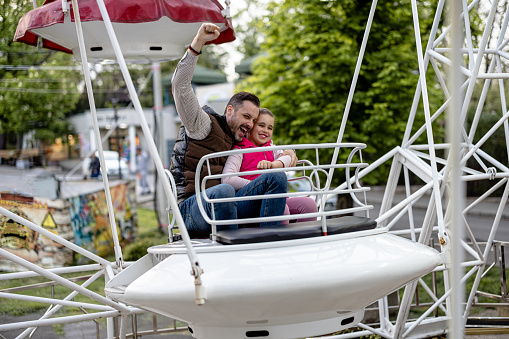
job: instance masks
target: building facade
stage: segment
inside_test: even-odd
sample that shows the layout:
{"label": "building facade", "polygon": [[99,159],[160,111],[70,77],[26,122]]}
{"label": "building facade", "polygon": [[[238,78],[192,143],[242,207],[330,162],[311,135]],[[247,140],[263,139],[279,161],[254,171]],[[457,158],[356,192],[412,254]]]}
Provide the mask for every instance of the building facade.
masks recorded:
{"label": "building facade", "polygon": [[[136,172],[136,149],[148,150],[147,136],[144,135],[137,113],[133,108],[128,108],[122,107],[115,110],[111,108],[97,109],[97,119],[104,150],[110,150],[119,152],[121,157],[128,163],[131,172]],[[169,166],[169,161],[178,130],[181,123],[174,106],[167,106],[158,114],[151,109],[144,109],[144,115],[150,130],[158,147],[164,166]],[[79,138],[80,150],[80,154],[81,158],[89,157],[97,148],[91,112],[87,110],[83,113],[72,116],[69,120]],[[159,139],[159,131],[162,131],[161,139]]]}

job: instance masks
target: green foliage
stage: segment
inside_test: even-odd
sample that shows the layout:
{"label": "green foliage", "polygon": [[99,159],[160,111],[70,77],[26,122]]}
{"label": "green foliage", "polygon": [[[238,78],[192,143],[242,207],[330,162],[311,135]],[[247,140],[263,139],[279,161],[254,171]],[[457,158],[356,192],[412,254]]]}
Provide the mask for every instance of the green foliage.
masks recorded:
{"label": "green foliage", "polygon": [[[236,89],[250,91],[259,95],[262,105],[272,110],[276,116],[277,126],[274,139],[279,144],[336,142],[366,25],[371,3],[367,1],[338,1],[290,0],[282,2],[270,2],[268,10],[271,14],[260,24],[261,32],[265,37],[262,47],[263,56],[257,59],[253,66],[253,76],[241,82]],[[364,152],[364,160],[371,162],[401,143],[418,78],[418,69],[410,1],[403,0],[394,2],[379,2],[371,30],[353,101],[351,105],[347,126],[342,142],[365,142],[369,146]],[[422,13],[420,18],[421,30],[428,31],[433,20],[435,1],[420,6]],[[368,179],[369,184],[381,184],[387,176],[388,167],[382,167],[378,173]],[[311,158],[312,154],[298,153],[299,158]],[[421,115],[416,121],[424,121]]]}
{"label": "green foliage", "polygon": [[[482,110],[476,119],[476,111],[481,98],[481,94],[484,86],[484,81],[479,81],[475,87],[467,114],[467,120],[466,127],[467,133],[472,134],[472,142],[476,144],[480,141],[482,137],[492,129],[495,124],[501,120],[503,115],[506,111],[505,105],[502,100],[500,88],[497,82],[493,82],[489,88],[487,94]],[[504,127],[503,123],[498,129],[494,130],[490,137],[484,142],[481,148],[484,152],[503,163],[509,159],[508,149]],[[498,182],[495,180],[484,180],[481,181],[466,182],[467,192],[468,196],[478,196],[485,192]],[[485,169],[479,162],[482,158],[472,158],[467,163],[468,166],[481,172],[485,172]],[[501,196],[503,193],[503,186],[494,192],[493,196]],[[508,98],[509,92],[504,87],[505,91],[504,96]],[[489,163],[485,162],[484,166],[491,167]],[[475,128],[476,133],[470,133]]]}
{"label": "green foliage", "polygon": [[[69,126],[65,121],[65,114],[74,108],[79,96],[78,83],[81,77],[80,72],[54,69],[19,69],[9,70],[2,68],[0,72],[0,121],[5,122],[0,125],[0,134],[8,133],[21,135],[35,129],[35,138],[47,142],[70,132]],[[14,36],[18,22],[22,15],[34,7],[24,1],[18,0],[14,1],[0,1],[0,64],[15,66],[75,66],[76,64],[70,55],[40,49],[13,41]]]}
{"label": "green foliage", "polygon": [[[488,91],[486,99],[483,106],[482,112],[475,126],[477,129],[473,139],[474,143],[478,142],[502,117],[506,111],[501,98],[500,88],[497,82],[493,82]],[[508,157],[505,138],[504,128],[502,124],[483,145],[482,150],[497,159],[507,159]],[[484,82],[479,82],[474,89],[470,106],[469,107],[467,115],[467,128],[472,128],[477,107],[480,100]],[[504,87],[505,91],[504,95],[507,99],[509,91]]]}
{"label": "green foliage", "polygon": [[156,216],[153,210],[138,208],[138,223],[139,227],[138,232],[138,239],[134,242],[126,246],[123,250],[124,261],[134,261],[139,259],[146,255],[148,247],[168,243],[168,234],[159,228]]}
{"label": "green foliage", "polygon": [[[263,40],[263,22],[261,19],[262,14],[257,14],[257,11],[262,7],[259,0],[244,0],[245,7],[238,10],[238,11],[233,18],[238,23],[235,27],[235,33],[238,39],[242,41],[242,44],[238,46],[238,51],[243,54],[245,58],[248,58],[256,55],[260,53],[261,43]],[[249,17],[249,21],[244,19]]]}
{"label": "green foliage", "polygon": [[165,239],[161,233],[159,237],[154,237],[146,238],[142,237],[137,241],[128,245],[124,249],[124,261],[135,261],[141,258],[147,254],[147,249],[152,246],[167,243],[167,238]]}

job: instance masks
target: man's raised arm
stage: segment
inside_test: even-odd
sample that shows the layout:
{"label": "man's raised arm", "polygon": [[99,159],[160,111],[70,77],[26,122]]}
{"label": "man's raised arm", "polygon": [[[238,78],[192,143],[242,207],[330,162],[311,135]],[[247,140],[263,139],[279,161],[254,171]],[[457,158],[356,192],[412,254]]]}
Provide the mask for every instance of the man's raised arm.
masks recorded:
{"label": "man's raised arm", "polygon": [[198,31],[189,48],[178,64],[172,78],[172,91],[176,106],[177,111],[189,137],[200,140],[205,138],[210,132],[211,126],[209,116],[204,112],[199,103],[191,86],[191,82],[196,64],[201,50],[206,42],[216,39],[220,34],[218,26],[210,23],[204,23]]}

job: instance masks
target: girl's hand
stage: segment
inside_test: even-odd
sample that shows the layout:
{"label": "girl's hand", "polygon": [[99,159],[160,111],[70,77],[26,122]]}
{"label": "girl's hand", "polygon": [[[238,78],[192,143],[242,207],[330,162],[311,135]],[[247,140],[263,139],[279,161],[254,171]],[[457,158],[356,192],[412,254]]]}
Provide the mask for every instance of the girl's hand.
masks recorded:
{"label": "girl's hand", "polygon": [[285,167],[284,166],[284,164],[282,161],[278,160],[276,160],[272,162],[266,160],[262,160],[258,163],[257,168],[261,170],[262,169],[281,168]]}
{"label": "girl's hand", "polygon": [[269,169],[273,167],[273,163],[269,161],[265,160],[262,160],[258,163],[257,168],[261,170],[264,169]]}

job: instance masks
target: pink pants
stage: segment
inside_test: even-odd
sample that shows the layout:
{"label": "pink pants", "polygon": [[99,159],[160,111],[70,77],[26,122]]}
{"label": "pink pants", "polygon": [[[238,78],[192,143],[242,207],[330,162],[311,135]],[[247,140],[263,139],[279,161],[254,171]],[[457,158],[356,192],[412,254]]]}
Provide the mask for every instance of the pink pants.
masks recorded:
{"label": "pink pants", "polygon": [[[291,198],[287,198],[286,203],[285,212],[284,210],[284,215],[291,215],[307,213],[313,213],[318,211],[316,203],[312,198],[308,197],[293,197]],[[296,222],[313,221],[317,220],[316,216],[309,218],[305,218],[297,219]],[[289,224],[289,220],[283,220],[281,223],[282,225]]]}

